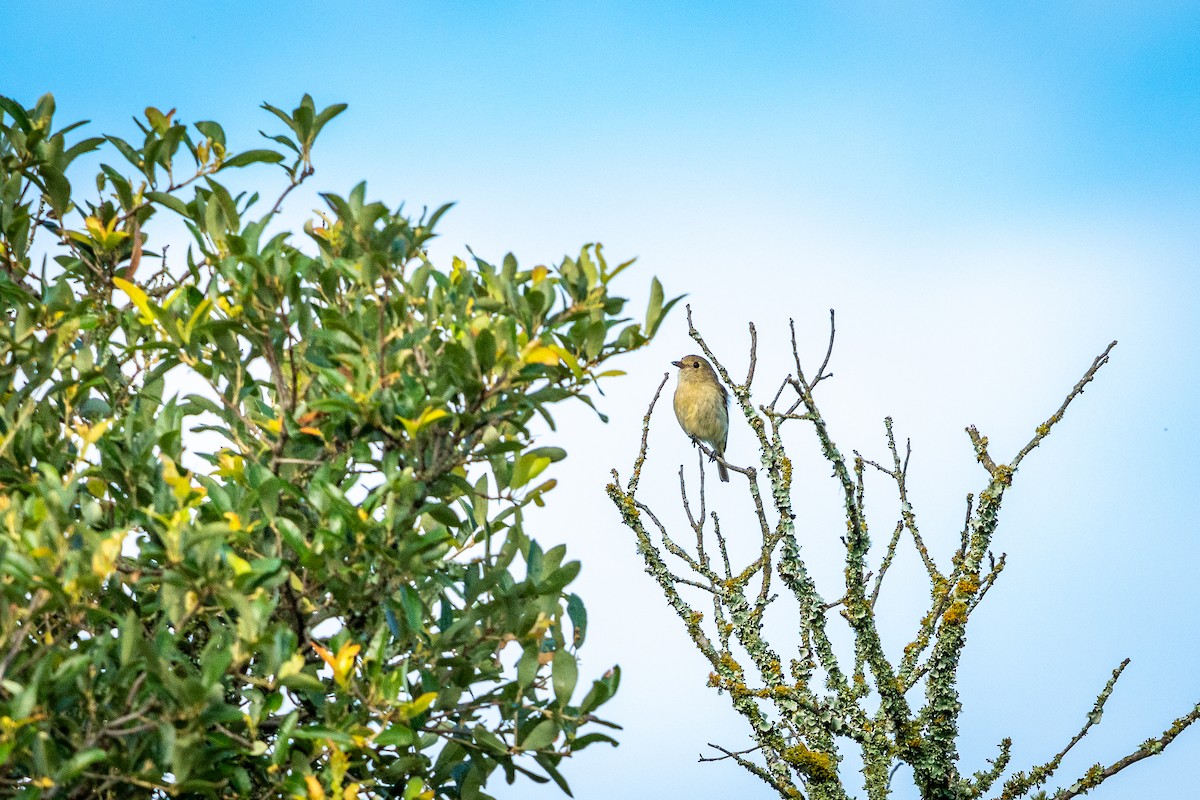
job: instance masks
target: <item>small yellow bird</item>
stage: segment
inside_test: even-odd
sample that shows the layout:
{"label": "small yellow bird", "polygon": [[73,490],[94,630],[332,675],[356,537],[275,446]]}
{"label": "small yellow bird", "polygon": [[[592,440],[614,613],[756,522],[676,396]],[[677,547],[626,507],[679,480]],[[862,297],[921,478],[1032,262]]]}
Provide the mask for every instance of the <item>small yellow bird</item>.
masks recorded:
{"label": "small yellow bird", "polygon": [[[694,441],[699,440],[710,446],[723,459],[728,437],[728,392],[721,384],[716,373],[704,358],[696,355],[689,355],[671,364],[679,368],[678,381],[674,396],[674,409],[678,420],[685,433]],[[721,481],[728,482],[729,476],[725,465],[718,461],[718,473]]]}

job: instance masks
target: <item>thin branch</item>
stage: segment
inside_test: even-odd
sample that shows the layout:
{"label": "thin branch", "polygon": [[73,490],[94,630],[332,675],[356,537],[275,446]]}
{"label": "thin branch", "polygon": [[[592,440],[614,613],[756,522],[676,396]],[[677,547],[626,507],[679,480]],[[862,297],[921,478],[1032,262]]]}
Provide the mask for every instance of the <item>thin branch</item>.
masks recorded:
{"label": "thin branch", "polygon": [[1038,427],[1034,436],[1022,449],[1013,460],[1011,467],[1015,470],[1026,455],[1039,445],[1044,438],[1048,435],[1052,427],[1062,419],[1068,406],[1078,395],[1082,394],[1087,384],[1093,380],[1098,370],[1108,362],[1111,350],[1118,344],[1114,339],[1100,355],[1095,358],[1091,366],[1067,396],[1057,411],[1044,423]]}
{"label": "thin branch", "polygon": [[651,417],[662,390],[669,378],[669,373],[665,373],[653,396],[643,420],[641,443],[637,457],[634,463],[633,471],[626,489],[626,493],[631,496],[635,495],[640,478],[641,470],[646,460],[648,445],[648,435]]}
{"label": "thin branch", "polygon": [[725,758],[730,758],[748,771],[760,778],[783,796],[804,800],[804,796],[792,786],[781,783],[763,767],[742,757],[740,753],[732,752],[709,742],[709,746],[725,754]]}
{"label": "thin branch", "polygon": [[[1099,723],[1103,714],[1104,707],[1115,686],[1117,681],[1131,660],[1126,658],[1113,671],[1112,675],[1098,696],[1082,727],[1061,751],[1046,763],[1033,768],[1027,773],[1018,773],[1003,784],[1002,797],[1019,797],[1033,788],[1043,785],[1051,778],[1063,759],[1089,731],[1091,727]],[[1062,790],[1054,798],[1075,796],[1079,791],[1067,794],[1071,790]],[[1106,775],[1085,787],[1080,787],[1081,792],[1096,785],[1110,775]],[[1086,776],[1075,783],[1072,788],[1079,787],[1081,782],[1088,780]],[[1200,712],[1198,705],[1194,713]],[[1109,774],[1113,774],[1126,764]],[[1092,776],[1092,769],[1087,773]]]}
{"label": "thin branch", "polygon": [[999,575],[1003,570],[1006,564],[1006,553],[1002,553],[998,561],[993,560],[991,554],[989,553],[990,564],[988,573],[982,582],[979,590],[969,605],[969,611],[979,605],[988,591],[994,584]]}
{"label": "thin branch", "polygon": [[1055,794],[1052,800],[1067,800],[1085,792],[1134,763],[1162,752],[1182,731],[1200,719],[1200,702],[1190,712],[1175,720],[1161,737],[1149,739],[1133,752],[1105,768],[1095,765],[1070,787]]}
{"label": "thin branch", "polygon": [[997,471],[997,466],[995,462],[989,454],[987,449],[988,443],[987,437],[981,436],[975,425],[969,425],[966,430],[976,453],[977,461],[983,465],[990,475],[995,476]]}
{"label": "thin branch", "polygon": [[284,201],[290,193],[314,173],[314,168],[309,164],[300,174],[298,178],[294,179],[285,189],[281,194],[268,214],[269,217],[278,213],[281,209]]}
{"label": "thin branch", "polygon": [[698,763],[716,762],[735,757],[739,755],[743,755],[754,752],[761,749],[762,745],[756,745],[743,751],[729,752],[714,744],[710,743],[707,745],[726,754],[719,757],[705,757],[701,754],[698,758]]}
{"label": "thin branch", "polygon": [[750,321],[749,328],[751,341],[750,346],[750,361],[747,376],[743,387],[748,391],[750,388],[755,374],[757,349],[757,337],[755,325]]}
{"label": "thin branch", "polygon": [[835,320],[835,310],[830,308],[830,335],[826,354],[822,363],[811,385],[809,386],[810,390],[816,387],[822,380],[832,377],[832,373],[826,375],[825,370],[828,365],[833,351],[836,333]]}
{"label": "thin branch", "polygon": [[873,609],[876,603],[884,576],[889,568],[894,558],[899,539],[904,529],[904,525],[903,520],[897,522],[895,529],[885,552],[885,556],[882,562],[871,593],[869,601],[870,607]]}
{"label": "thin branch", "polygon": [[769,409],[771,410],[772,415],[774,415],[774,409],[784,390],[790,383],[793,377],[789,374],[783,379],[771,402],[764,410]]}

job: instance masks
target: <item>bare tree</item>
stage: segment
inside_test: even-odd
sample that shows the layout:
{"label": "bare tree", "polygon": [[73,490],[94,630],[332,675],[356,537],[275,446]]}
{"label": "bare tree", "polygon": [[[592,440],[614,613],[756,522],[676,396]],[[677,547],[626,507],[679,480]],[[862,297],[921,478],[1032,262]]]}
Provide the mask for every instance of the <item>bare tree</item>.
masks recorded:
{"label": "bare tree", "polygon": [[[695,328],[688,308],[689,333],[715,368],[759,444],[759,466],[725,465],[745,478],[762,547],[744,564],[732,561],[718,513],[706,511],[702,460],[719,457],[702,444],[700,488],[690,498],[682,467],[679,473],[683,507],[696,543],[685,547],[638,494],[654,407],[669,376],[660,383],[644,419],[640,451],[624,487],[615,469],[607,491],[637,539],[638,550],[698,649],[711,663],[710,685],[727,694],[735,710],[747,720],[754,746],[741,750],[710,744],[720,754],[700,761],[732,759],[785,797],[833,800],[849,797],[839,769],[843,745],[858,746],[869,799],[887,798],[898,766],[907,765],[924,800],[964,800],[990,795],[1005,800],[1034,795],[1062,800],[1080,795],[1135,762],[1160,752],[1183,730],[1200,718],[1200,704],[1114,764],[1096,764],[1068,785],[1049,794],[1043,790],[1065,756],[1100,720],[1103,708],[1128,660],[1116,667],[1077,734],[1052,758],[1027,770],[1009,773],[1011,739],[1001,740],[997,757],[972,775],[960,770],[958,744],[961,705],[956,677],[968,622],[1005,567],[1005,555],[992,552],[1001,504],[1021,463],[1047,436],[1109,358],[1114,341],[1094,361],[1061,404],[1011,460],[999,463],[989,451],[988,440],[973,425],[965,429],[987,481],[978,495],[967,495],[967,515],[956,547],[948,560],[936,558],[922,537],[907,487],[910,444],[898,448],[890,417],[884,421],[890,463],[878,463],[839,451],[813,394],[828,373],[836,332],[832,310],[828,346],[819,368],[809,377],[802,367],[793,321],[790,334],[795,373],[784,378],[768,404],[755,406],[751,393],[757,358],[757,335],[751,323],[749,369],[743,382],[735,382]],[[780,431],[793,422],[812,426],[820,450],[839,486],[845,514],[844,583],[830,599],[819,591],[799,547],[792,495],[793,468]],[[913,545],[927,572],[931,600],[911,639],[898,655],[886,652],[875,613],[881,586],[902,543]],[[864,473],[875,469],[895,483],[899,510],[886,546],[872,548],[864,513]],[[793,602],[799,613],[799,650],[786,662],[765,635],[764,614],[773,602]],[[853,657],[834,648],[833,611],[849,626]],[[712,618],[707,621],[694,598],[711,598]],[[771,592],[776,576],[786,590],[786,601]]]}

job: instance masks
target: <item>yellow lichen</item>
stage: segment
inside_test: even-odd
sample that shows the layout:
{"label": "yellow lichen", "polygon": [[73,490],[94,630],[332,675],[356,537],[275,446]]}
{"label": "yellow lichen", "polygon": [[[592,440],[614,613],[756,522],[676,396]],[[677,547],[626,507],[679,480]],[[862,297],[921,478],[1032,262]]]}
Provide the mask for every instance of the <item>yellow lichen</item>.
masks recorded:
{"label": "yellow lichen", "polygon": [[1081,786],[1084,790],[1092,788],[1100,784],[1104,779],[1104,769],[1098,762],[1087,770],[1080,782]]}
{"label": "yellow lichen", "polygon": [[966,602],[960,601],[956,601],[947,609],[943,616],[944,624],[953,625],[963,624],[966,620],[968,611]]}
{"label": "yellow lichen", "polygon": [[980,588],[980,581],[977,575],[970,574],[960,580],[955,588],[960,595],[972,595]]}
{"label": "yellow lichen", "polygon": [[802,742],[786,749],[782,754],[784,759],[800,774],[810,779],[820,781],[831,781],[837,778],[833,760],[828,754],[817,751],[810,750]]}

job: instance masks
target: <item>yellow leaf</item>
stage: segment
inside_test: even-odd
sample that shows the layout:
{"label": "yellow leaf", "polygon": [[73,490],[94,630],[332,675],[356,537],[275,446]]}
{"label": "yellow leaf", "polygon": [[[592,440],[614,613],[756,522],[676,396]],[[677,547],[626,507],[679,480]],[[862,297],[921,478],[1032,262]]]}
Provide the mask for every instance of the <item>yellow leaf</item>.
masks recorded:
{"label": "yellow leaf", "polygon": [[225,519],[229,522],[230,529],[235,532],[244,529],[239,515],[235,512],[225,512],[223,515]]}
{"label": "yellow leaf", "polygon": [[414,437],[419,431],[435,421],[449,416],[449,412],[439,408],[426,407],[416,419],[399,418],[402,424],[410,437]]}
{"label": "yellow leaf", "polygon": [[228,450],[223,450],[217,455],[218,463],[218,467],[215,471],[219,476],[230,478],[241,478],[244,466],[244,461],[243,457]]}
{"label": "yellow leaf", "polygon": [[305,779],[308,800],[325,800],[326,796],[325,792],[318,779],[314,776],[306,774]]}
{"label": "yellow leaf", "polygon": [[300,653],[294,653],[288,660],[281,665],[276,677],[279,682],[293,675],[298,674],[302,671],[305,664],[304,656]]}
{"label": "yellow leaf", "polygon": [[[99,219],[93,216],[85,218],[85,226],[92,242],[96,244],[103,250],[110,250],[131,234],[124,231],[116,231],[117,217],[112,218],[107,224],[103,224]],[[79,235],[71,238],[80,239]]]}
{"label": "yellow leaf", "polygon": [[333,741],[326,739],[326,745],[330,750],[326,774],[330,780],[331,789],[336,793],[341,792],[342,782],[349,764],[349,760],[345,753]]}
{"label": "yellow leaf", "polygon": [[144,291],[137,286],[123,278],[117,277],[113,277],[113,284],[118,288],[125,292],[126,294],[142,314],[141,321],[145,324],[151,324],[154,319],[148,297]]}
{"label": "yellow leaf", "polygon": [[347,684],[349,675],[353,668],[356,655],[361,650],[361,646],[356,644],[344,643],[337,653],[333,654],[327,649],[313,642],[311,645],[321,658],[331,667],[336,682],[343,687]]}
{"label": "yellow leaf", "polygon": [[96,216],[88,216],[84,221],[86,229],[93,239],[99,240],[104,238],[106,230],[102,222]]}
{"label": "yellow leaf", "polygon": [[174,461],[168,457],[163,456],[163,478],[172,488],[174,496],[181,503],[185,502],[194,490],[202,494],[204,491],[202,487],[193,487],[189,479],[180,475]]}
{"label": "yellow leaf", "polygon": [[426,711],[437,697],[437,692],[428,692],[420,696],[409,702],[401,703],[398,708],[399,715],[406,721]]}
{"label": "yellow leaf", "polygon": [[547,267],[540,265],[534,268],[532,272],[532,279],[534,284],[540,283],[548,275],[549,271]]}
{"label": "yellow leaf", "polygon": [[91,565],[93,573],[103,581],[109,577],[114,570],[117,557],[119,556],[127,533],[123,531],[112,535],[101,542],[92,554]]}
{"label": "yellow leaf", "polygon": [[110,420],[104,420],[92,426],[81,425],[80,433],[86,444],[90,445],[95,443],[106,431],[110,425]]}
{"label": "yellow leaf", "polygon": [[236,576],[240,576],[249,573],[252,569],[248,561],[231,552],[227,551],[225,554],[226,561],[233,570]]}
{"label": "yellow leaf", "polygon": [[535,363],[550,366],[556,366],[561,362],[558,354],[553,348],[543,345],[539,345],[529,350],[525,355],[524,360],[528,363]]}

